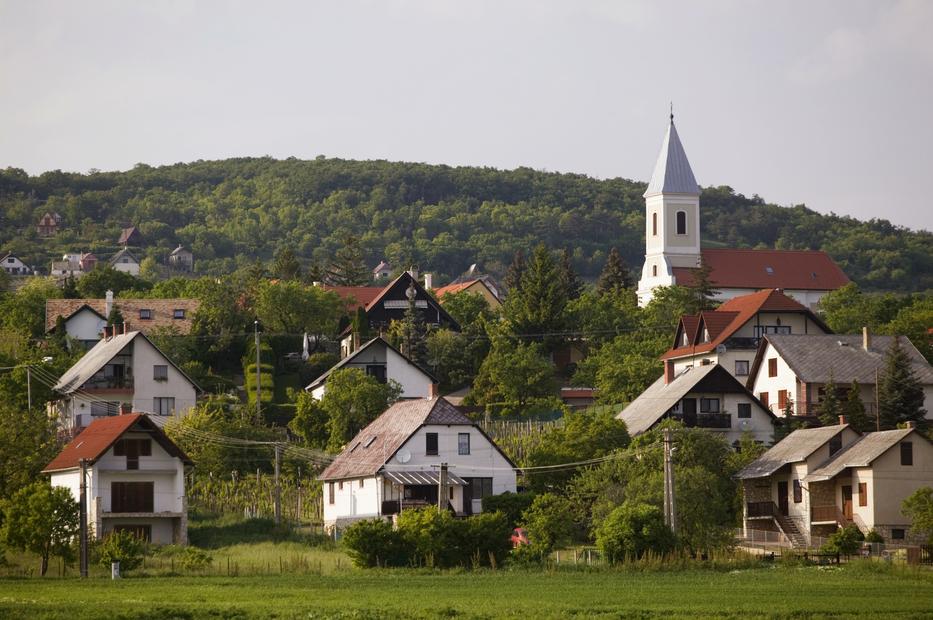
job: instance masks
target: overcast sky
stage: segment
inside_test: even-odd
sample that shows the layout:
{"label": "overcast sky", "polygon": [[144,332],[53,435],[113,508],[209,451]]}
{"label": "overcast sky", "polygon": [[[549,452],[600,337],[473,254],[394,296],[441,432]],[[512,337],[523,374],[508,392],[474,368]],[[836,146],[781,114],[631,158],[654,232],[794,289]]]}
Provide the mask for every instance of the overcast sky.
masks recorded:
{"label": "overcast sky", "polygon": [[391,0],[314,2],[86,1],[0,1],[0,167],[21,167],[33,174],[56,168],[74,171],[128,169],[138,162],[157,164],[241,156],[372,158],[506,168],[523,167],[647,181],[653,168],[673,100],[678,130],[700,185],[726,185],[783,205],[803,203],[818,211],[887,219],[912,228],[933,229],[933,209],[927,184],[933,172],[933,2],[723,0],[702,2],[622,1]]}

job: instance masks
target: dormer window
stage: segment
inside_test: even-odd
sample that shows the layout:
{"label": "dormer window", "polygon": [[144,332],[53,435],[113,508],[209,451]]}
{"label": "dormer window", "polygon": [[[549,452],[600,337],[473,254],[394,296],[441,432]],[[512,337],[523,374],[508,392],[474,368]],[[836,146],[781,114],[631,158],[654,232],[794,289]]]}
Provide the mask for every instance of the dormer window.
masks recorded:
{"label": "dormer window", "polygon": [[177,309],[177,308],[173,310],[173,319],[185,319],[186,317],[186,313],[185,309]]}
{"label": "dormer window", "polygon": [[689,346],[689,339],[687,334],[684,330],[684,332],[682,332],[681,342],[681,346],[685,346],[683,347]]}
{"label": "dormer window", "polygon": [[139,320],[152,320],[152,309],[139,309]]}

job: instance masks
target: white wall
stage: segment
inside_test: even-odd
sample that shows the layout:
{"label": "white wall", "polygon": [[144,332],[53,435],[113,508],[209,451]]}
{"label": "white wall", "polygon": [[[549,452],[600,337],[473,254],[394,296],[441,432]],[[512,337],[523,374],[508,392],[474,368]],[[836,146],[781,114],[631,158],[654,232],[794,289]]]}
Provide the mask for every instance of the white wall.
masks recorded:
{"label": "white wall", "polygon": [[139,263],[132,259],[129,259],[129,262],[122,262],[122,258],[111,265],[116,271],[128,273],[134,276],[138,276],[140,271],[140,267]]}
{"label": "white wall", "polygon": [[[765,349],[761,364],[754,378],[751,390],[757,398],[763,392],[767,392],[769,400],[768,407],[775,415],[784,416],[784,411],[778,405],[778,390],[787,390],[788,395],[794,402],[794,412],[799,413],[801,409],[798,408],[800,397],[797,392],[796,376],[794,372],[771,344],[769,343]],[[775,377],[769,377],[769,359],[777,359],[777,373]]]}
{"label": "white wall", "polygon": [[101,318],[89,309],[85,308],[66,321],[66,331],[70,337],[83,341],[95,341],[100,340],[103,329],[106,324],[106,320]]}
{"label": "white wall", "polygon": [[[196,403],[196,390],[187,378],[147,341],[141,337],[136,337],[133,342],[133,372],[134,382],[133,407],[136,412],[154,412],[154,397],[175,397],[175,415],[184,416]],[[154,365],[167,365],[168,381],[154,381]]]}
{"label": "white wall", "polygon": [[[349,479],[341,481],[325,482],[323,486],[323,496],[324,506],[323,517],[325,524],[331,525],[339,519],[351,519],[374,518],[379,516],[382,498],[381,493],[382,477],[368,477],[364,478]],[[332,483],[334,490],[334,504],[329,503],[329,487]]]}
{"label": "white wall", "polygon": [[431,396],[431,388],[433,381],[421,370],[393,350],[385,348],[387,364],[387,379],[399,382],[402,386],[403,390],[401,398],[427,398]]}
{"label": "white wall", "polygon": [[871,464],[872,480],[869,491],[869,503],[873,506],[874,516],[874,524],[889,525],[905,525],[910,522],[900,512],[901,501],[921,487],[933,486],[933,446],[914,431],[904,440],[911,442],[913,447],[913,466],[902,466],[900,462],[900,444],[895,445]]}

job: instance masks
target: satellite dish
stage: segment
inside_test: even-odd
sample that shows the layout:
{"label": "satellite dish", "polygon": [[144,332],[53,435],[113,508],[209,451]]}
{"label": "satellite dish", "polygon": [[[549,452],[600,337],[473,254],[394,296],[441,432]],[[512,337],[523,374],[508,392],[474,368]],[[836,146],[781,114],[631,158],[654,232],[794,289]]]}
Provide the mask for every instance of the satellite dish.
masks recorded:
{"label": "satellite dish", "polygon": [[400,463],[406,463],[410,461],[412,455],[410,451],[406,449],[403,449],[398,452],[396,456],[396,460]]}
{"label": "satellite dish", "polygon": [[722,354],[726,353],[727,349],[725,345],[723,344],[719,344],[721,345],[717,345],[716,350],[717,354]]}

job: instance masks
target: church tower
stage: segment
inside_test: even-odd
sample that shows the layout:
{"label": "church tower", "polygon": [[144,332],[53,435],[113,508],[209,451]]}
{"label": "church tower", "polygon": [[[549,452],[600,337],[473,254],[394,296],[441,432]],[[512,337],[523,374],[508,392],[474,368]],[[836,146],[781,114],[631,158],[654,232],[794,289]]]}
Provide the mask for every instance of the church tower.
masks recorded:
{"label": "church tower", "polygon": [[652,177],[644,196],[646,203],[646,246],[645,261],[637,290],[639,306],[644,306],[651,300],[653,289],[660,286],[669,286],[675,284],[674,268],[698,268],[701,264],[699,209],[699,188],[681,143],[671,114],[670,121]]}

